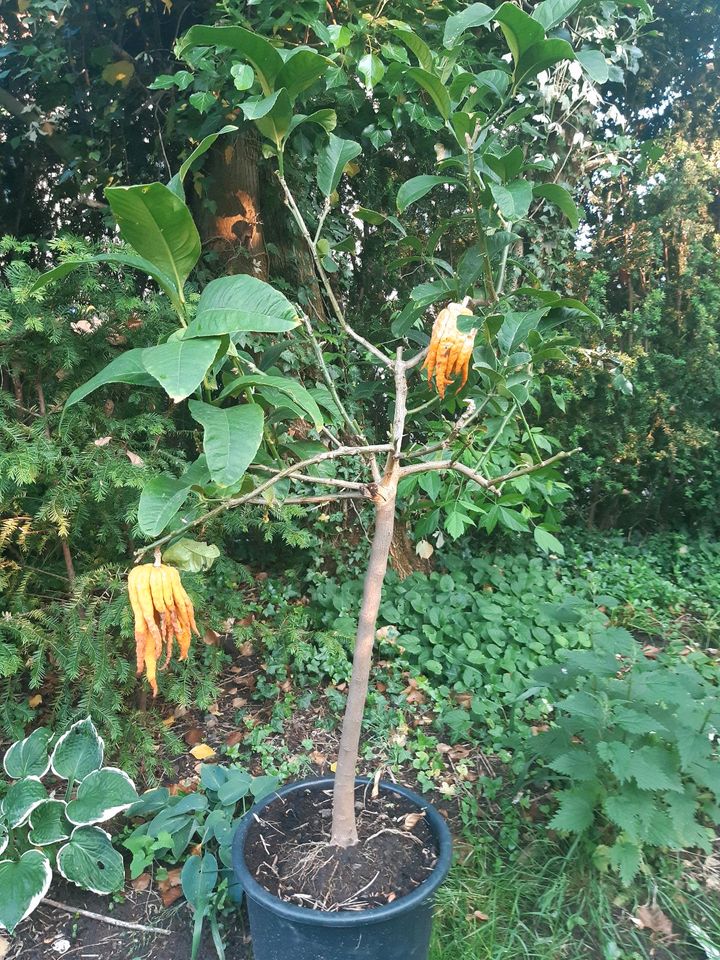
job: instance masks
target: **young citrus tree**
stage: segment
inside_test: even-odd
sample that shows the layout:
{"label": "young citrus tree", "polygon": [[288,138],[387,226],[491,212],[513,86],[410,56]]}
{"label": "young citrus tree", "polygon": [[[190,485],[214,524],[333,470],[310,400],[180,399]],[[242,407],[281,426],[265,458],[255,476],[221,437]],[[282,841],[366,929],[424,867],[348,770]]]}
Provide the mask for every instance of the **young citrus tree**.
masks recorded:
{"label": "young citrus tree", "polygon": [[[578,52],[557,30],[579,3],[544,0],[530,16],[512,2],[493,9],[477,2],[431,27],[437,42],[431,47],[407,22],[364,14],[354,22],[324,26],[316,46],[285,47],[239,26],[191,27],[178,49],[196,71],[217,57],[235,78],[236,102],[227,104],[227,117],[256,125],[292,222],[312,261],[321,296],[305,313],[295,298],[250,274],[212,279],[197,296],[187,282],[202,252],[197,230],[184,199],[183,181],[194,162],[234,123],[205,138],[168,183],[109,187],[105,194],[127,248],[107,255],[156,279],[177,312],[178,328],[163,344],[126,352],[68,398],[66,408],[111,381],[162,390],[186,408],[202,433],[201,454],[182,476],[157,475],[143,488],[138,511],[139,528],[148,541],[137,556],[166,547],[194,550],[186,534],[230,510],[280,511],[344,500],[363,501],[374,508],[374,524],[335,778],[332,844],[343,847],[357,843],[354,792],[359,743],[379,607],[398,504],[419,491],[435,502],[444,486],[453,491],[444,529],[452,537],[473,525],[532,531],[541,550],[558,549],[555,506],[568,495],[558,467],[567,455],[529,421],[547,365],[566,356],[565,323],[583,305],[544,288],[523,268],[523,228],[536,209],[548,203],[577,226],[578,211],[551,158],[530,153],[525,120],[536,111],[537,80],[574,63],[591,77],[605,61],[600,50]],[[374,147],[386,149],[396,171],[428,140],[435,170],[405,179],[396,191],[394,209],[376,210],[356,206],[350,176],[362,169],[363,144],[334,132],[349,100],[383,117],[368,135]],[[388,322],[372,323],[333,275],[348,270],[368,232],[387,231],[396,256],[384,273]],[[35,290],[87,260],[66,261],[38,281]],[[425,281],[401,299],[409,268]],[[358,60],[345,51],[353,45],[365,51]],[[434,303],[443,306],[434,318],[427,311]],[[486,60],[477,52],[490,37]]]}

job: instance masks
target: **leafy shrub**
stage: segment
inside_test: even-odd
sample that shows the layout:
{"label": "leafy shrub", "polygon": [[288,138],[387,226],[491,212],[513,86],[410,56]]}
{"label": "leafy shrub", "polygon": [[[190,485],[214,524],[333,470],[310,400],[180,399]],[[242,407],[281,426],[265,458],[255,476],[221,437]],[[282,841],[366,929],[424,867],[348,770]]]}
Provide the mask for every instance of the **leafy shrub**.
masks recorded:
{"label": "leafy shrub", "polygon": [[[76,723],[62,736],[55,738],[45,728],[37,728],[26,738],[13,744],[6,753],[3,762],[4,771],[12,782],[1,784],[4,794],[0,808],[0,854],[9,853],[0,863],[0,927],[10,932],[33,911],[46,894],[52,879],[52,863],[64,878],[84,889],[106,895],[122,888],[125,876],[122,856],[114,849],[110,835],[98,826],[132,805],[138,799],[135,787],[127,774],[117,768],[103,767],[104,745],[91,720],[87,718]],[[54,789],[49,793],[42,780],[49,776],[54,787],[60,783],[65,791],[64,799],[56,797]]]}
{"label": "leafy shrub", "polygon": [[595,638],[594,650],[564,650],[556,664],[538,669],[533,679],[547,689],[557,712],[555,725],[532,740],[531,750],[568,785],[557,792],[559,806],[549,826],[561,832],[588,835],[599,842],[595,850],[596,862],[616,869],[624,883],[629,883],[643,865],[646,848],[682,849],[697,847],[709,852],[715,834],[707,822],[720,823],[720,771],[715,735],[720,723],[720,693],[689,665],[648,660],[631,634],[620,628],[611,628]]}
{"label": "leafy shrub", "polygon": [[[241,902],[243,892],[232,872],[232,841],[240,819],[251,804],[277,789],[278,779],[268,776],[254,777],[242,769],[217,765],[201,765],[200,790],[173,797],[165,786],[146,791],[127,811],[127,817],[145,819],[122,842],[132,854],[130,872],[133,879],[154,865],[164,871],[164,865],[183,863],[181,878],[183,893],[195,912],[192,951],[193,960],[197,955],[205,917],[209,918],[213,939],[220,957],[224,956],[218,925],[218,914],[227,898],[236,905]],[[202,855],[194,853],[187,857],[187,851],[199,844],[202,848]]]}
{"label": "leafy shrub", "polygon": [[[467,736],[471,723],[487,731],[488,742],[497,747],[507,745],[512,716],[535,668],[552,662],[560,649],[591,647],[593,630],[602,626],[606,619],[587,598],[573,596],[569,584],[560,581],[557,568],[543,560],[522,555],[501,554],[486,558],[473,557],[466,552],[453,552],[444,557],[445,571],[412,575],[403,580],[389,574],[380,614],[381,625],[395,630],[385,632],[388,653],[400,653],[408,662],[410,669],[427,677],[445,704],[441,719],[457,736]],[[336,581],[328,578],[312,594],[320,626],[341,636],[350,636],[362,586],[359,580]],[[545,714],[542,703],[523,703],[523,717],[535,721]],[[452,706],[457,694],[471,694],[470,710]]]}

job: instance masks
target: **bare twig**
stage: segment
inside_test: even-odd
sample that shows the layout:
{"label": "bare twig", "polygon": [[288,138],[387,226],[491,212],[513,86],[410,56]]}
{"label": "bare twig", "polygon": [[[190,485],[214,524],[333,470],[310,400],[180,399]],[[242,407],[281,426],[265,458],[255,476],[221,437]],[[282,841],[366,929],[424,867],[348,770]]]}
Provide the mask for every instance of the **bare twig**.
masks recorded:
{"label": "bare twig", "polygon": [[158,927],[149,926],[133,922],[123,921],[97,913],[66,904],[49,898],[44,898],[43,903],[72,915],[76,914],[117,927],[156,934],[167,935],[172,935],[174,931]]}
{"label": "bare twig", "polygon": [[500,492],[494,484],[475,470],[460,463],[445,458],[445,460],[428,461],[403,467],[400,472],[401,478],[422,472],[453,470],[462,474],[489,492],[499,496]]}
{"label": "bare twig", "polygon": [[367,499],[371,499],[370,493],[341,493],[312,496],[293,496],[285,498],[274,505],[259,497],[244,501],[248,504],[257,505],[262,505],[271,508],[275,506],[279,508],[287,505],[308,504],[320,504],[330,502],[346,500]]}
{"label": "bare twig", "polygon": [[[308,458],[280,471],[243,496],[229,499],[201,516],[185,524],[183,532],[192,528],[224,512],[255,500],[259,494],[294,472],[301,472],[307,467],[326,460],[355,456],[362,456],[368,453],[387,452],[393,449],[389,443],[372,445],[351,447],[342,447],[335,450],[328,450],[321,454]],[[135,556],[137,560],[147,553],[168,542],[178,535],[176,531],[160,538],[136,551]]]}
{"label": "bare twig", "polygon": [[336,297],[328,276],[323,266],[314,241],[310,234],[304,219],[286,182],[284,176],[278,173],[278,179],[282,187],[286,202],[307,245],[313,258],[314,264],[334,313],[340,325],[350,337],[363,346],[385,366],[392,367],[394,362],[382,351],[369,341],[356,332],[347,320],[343,311]]}
{"label": "bare twig", "polygon": [[[324,485],[356,490],[363,492],[366,488],[366,484],[361,482],[349,481],[335,478],[317,477],[297,472],[293,472],[287,476],[292,479],[314,484]],[[259,470],[268,473],[275,473],[280,472],[274,468],[261,464],[253,464],[251,470]]]}
{"label": "bare twig", "polygon": [[496,485],[500,485],[511,480],[533,473],[548,466],[565,459],[581,451],[582,448],[578,447],[568,451],[562,451],[555,455],[542,461],[508,473],[498,477],[492,478],[492,483]]}

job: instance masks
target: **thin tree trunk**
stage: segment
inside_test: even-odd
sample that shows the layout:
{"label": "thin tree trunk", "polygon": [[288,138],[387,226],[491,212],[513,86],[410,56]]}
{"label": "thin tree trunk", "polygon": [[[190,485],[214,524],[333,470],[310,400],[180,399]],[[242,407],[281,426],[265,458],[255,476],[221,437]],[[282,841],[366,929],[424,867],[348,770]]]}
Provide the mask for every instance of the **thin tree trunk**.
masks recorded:
{"label": "thin tree trunk", "polygon": [[375,525],[370,557],[365,579],[354,652],[352,671],[339,748],[335,779],[331,844],[342,847],[352,846],[358,842],[355,814],[355,779],[362,723],[368,688],[377,620],[394,528],[398,465],[394,460],[378,488]]}

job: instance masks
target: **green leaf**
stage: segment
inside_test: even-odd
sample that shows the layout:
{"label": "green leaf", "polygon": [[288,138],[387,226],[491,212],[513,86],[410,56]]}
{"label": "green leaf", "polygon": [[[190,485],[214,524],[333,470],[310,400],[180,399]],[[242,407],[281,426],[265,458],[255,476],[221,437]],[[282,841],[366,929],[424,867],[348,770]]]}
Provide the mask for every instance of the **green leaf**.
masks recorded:
{"label": "green leaf", "polygon": [[239,377],[229,383],[221,393],[219,399],[232,395],[236,396],[246,388],[260,388],[267,386],[286,394],[303,410],[308,414],[312,420],[314,427],[318,430],[322,428],[324,421],[322,413],[316,402],[308,390],[294,380],[284,377],[257,375],[253,374]]}
{"label": "green leaf", "polygon": [[483,158],[487,164],[504,182],[516,178],[521,169],[524,159],[523,150],[517,145],[509,151],[499,156],[488,153],[483,154]]}
{"label": "green leaf", "polygon": [[576,58],[584,70],[595,83],[602,84],[606,83],[609,78],[609,69],[607,61],[601,50],[585,48],[576,53]]}
{"label": "green leaf", "polygon": [[216,94],[210,91],[197,91],[189,96],[189,104],[196,109],[199,113],[204,114],[208,112],[217,102],[217,98]]}
{"label": "green leaf", "polygon": [[218,547],[202,541],[195,541],[189,538],[181,538],[164,551],[162,556],[163,562],[174,566],[181,570],[192,573],[197,573],[209,570],[220,555],[220,551]]}
{"label": "green leaf", "polygon": [[206,853],[201,857],[195,854],[187,860],[183,867],[181,875],[181,882],[184,895],[196,912],[203,912],[209,901],[218,879],[218,868],[216,858],[210,853]]}
{"label": "green leaf", "polygon": [[513,311],[506,314],[497,335],[498,344],[503,354],[508,355],[514,351],[516,347],[525,341],[531,331],[535,330],[547,311],[547,308],[525,311]]}
{"label": "green leaf", "polygon": [[132,246],[134,250],[170,278],[178,291],[182,292],[186,280],[198,260],[201,250],[200,238],[191,214],[184,202],[166,184],[152,183],[144,185],[109,187],[104,190],[112,211],[118,223],[122,237]]}
{"label": "green leaf", "polygon": [[547,200],[559,208],[565,215],[574,229],[579,226],[580,213],[569,191],[557,184],[547,183],[533,186],[533,196],[537,198],[542,198]]}
{"label": "green leaf", "polygon": [[546,32],[549,31],[575,12],[584,0],[544,0],[536,6],[532,13],[532,18],[538,21],[543,27]]}
{"label": "green leaf", "polygon": [[0,889],[2,893],[0,900],[0,927],[12,933],[20,922],[30,915],[47,893],[52,879],[52,871],[49,860],[41,851],[29,850],[20,857],[19,861],[9,860],[0,861]]}
{"label": "green leaf", "polygon": [[378,211],[363,207],[358,207],[353,211],[352,215],[363,222],[364,222],[377,226],[383,224],[388,219],[387,216]]}
{"label": "green leaf", "polygon": [[642,860],[641,848],[628,837],[621,834],[608,852],[609,861],[618,873],[624,886],[629,886],[639,870]]}
{"label": "green leaf", "polygon": [[255,75],[252,67],[248,64],[233,64],[230,70],[230,75],[232,76],[235,89],[242,91],[250,89],[255,79]]}
{"label": "green leaf", "polygon": [[385,66],[380,58],[373,53],[369,53],[360,58],[357,68],[363,79],[365,86],[371,90],[382,79],[385,74]]}
{"label": "green leaf", "polygon": [[575,54],[571,45],[565,40],[552,38],[537,44],[524,53],[516,69],[516,84],[529,79],[544,70],[563,60],[575,60]]}
{"label": "green leaf", "polygon": [[182,185],[185,177],[191,168],[194,162],[206,153],[214,144],[218,137],[225,134],[238,131],[238,126],[230,124],[225,126],[218,131],[205,137],[191,153],[181,165],[178,172],[171,179],[168,184],[169,189],[173,191],[180,199],[184,201],[184,190]]}
{"label": "green leaf", "polygon": [[104,743],[89,717],[73,724],[67,732],[58,740],[51,758],[51,769],[56,776],[66,780],[79,781],[102,766],[104,753]]}
{"label": "green leaf", "polygon": [[663,747],[647,745],[632,751],[632,774],[639,788],[645,790],[668,790],[682,792],[683,788],[679,775],[678,765],[672,753]]}
{"label": "green leaf", "polygon": [[409,180],[402,184],[398,191],[396,203],[399,212],[403,212],[407,207],[416,202],[427,194],[439,184],[457,184],[460,182],[454,179],[435,175],[420,175]]}
{"label": "green leaf", "polygon": [[309,115],[297,114],[293,116],[287,133],[286,138],[298,127],[302,124],[307,123],[315,123],[329,133],[336,128],[337,122],[337,115],[334,109],[325,108],[316,111]]}
{"label": "green leaf", "polygon": [[541,24],[523,12],[520,7],[510,2],[505,2],[495,11],[494,18],[500,25],[517,68],[517,66],[523,53],[544,39],[545,32]]}
{"label": "green leaf", "polygon": [[98,894],[109,894],[122,888],[125,880],[124,866],[122,856],[114,849],[107,833],[97,826],[79,826],[74,829],[69,841],[57,851],[57,869],[65,879],[82,888]]}
{"label": "green leaf", "polygon": [[67,804],[66,815],[69,821],[76,825],[88,825],[105,821],[131,806],[138,798],[135,787],[129,776],[120,769],[109,767],[104,767],[89,774],[80,782],[75,799]]}
{"label": "green leaf", "polygon": [[291,52],[278,72],[275,78],[274,84],[276,88],[285,88],[290,99],[294,100],[299,94],[313,85],[326,71],[332,65],[331,61],[311,49],[299,48]]}
{"label": "green leaf", "polygon": [[604,811],[611,821],[615,824],[633,840],[637,840],[645,833],[645,826],[656,816],[659,811],[652,794],[638,789],[632,786],[625,786],[620,793],[608,796],[603,802]]}
{"label": "green leaf", "polygon": [[564,556],[565,552],[562,543],[552,534],[541,526],[536,526],[533,531],[534,539],[539,548],[546,554],[552,552],[560,556]]}
{"label": "green leaf", "polygon": [[28,841],[35,846],[46,846],[69,838],[73,828],[65,816],[66,803],[62,800],[56,799],[48,799],[36,807],[31,813],[29,822],[31,828],[28,834]]}
{"label": "green leaf", "polygon": [[145,368],[160,384],[173,401],[179,402],[193,393],[202,382],[216,355],[221,342],[218,338],[174,340],[154,347],[145,348],[142,352],[142,361]]}
{"label": "green leaf", "polygon": [[408,48],[413,53],[421,67],[426,70],[431,70],[433,65],[433,59],[431,51],[427,44],[402,21],[390,20],[389,24],[396,28],[394,32],[395,36],[405,44]]}
{"label": "green leaf", "polygon": [[3,817],[9,827],[14,828],[24,823],[35,808],[48,798],[47,790],[37,776],[29,776],[20,780],[14,781],[9,787],[2,801],[0,808]]}
{"label": "green leaf", "polygon": [[[253,119],[261,134],[274,142],[277,148],[281,147],[283,141],[291,130],[292,118],[292,105],[287,91],[283,88],[260,101],[243,103],[242,108],[248,118]],[[248,111],[254,112],[256,116],[250,117]]]}
{"label": "green leaf", "polygon": [[232,486],[239,481],[252,461],[262,441],[264,420],[262,408],[256,404],[245,404],[228,408],[220,408],[193,399],[189,404],[191,415],[204,427],[204,438],[203,447],[212,480],[222,486]]}
{"label": "green leaf", "polygon": [[597,799],[593,791],[587,788],[578,787],[569,790],[559,791],[556,795],[559,801],[558,809],[549,824],[550,828],[560,832],[581,834],[592,825]]}
{"label": "green leaf", "polygon": [[110,383],[124,383],[142,386],[159,386],[158,381],[148,372],[143,363],[142,357],[144,352],[144,348],[138,348],[126,352],[115,358],[110,364],[84,384],[71,393],[65,405],[65,410],[82,400],[101,386]]}
{"label": "green leaf", "polygon": [[4,820],[0,817],[0,854],[4,853],[8,845],[9,841],[9,832],[8,827]]}
{"label": "green leaf", "polygon": [[490,190],[501,214],[506,221],[515,222],[525,217],[529,210],[533,195],[533,187],[527,180],[518,179],[505,185],[490,183]]}
{"label": "green leaf", "polygon": [[233,805],[243,798],[249,793],[253,777],[244,771],[231,768],[227,770],[227,776],[226,780],[220,787],[218,791],[218,798],[223,805]]}
{"label": "green leaf", "polygon": [[295,327],[299,322],[296,310],[284,295],[260,279],[247,275],[219,277],[205,287],[199,301],[195,318],[182,335],[184,340],[197,337],[231,335],[243,332],[272,333],[286,332]]}
{"label": "green leaf", "polygon": [[445,24],[443,39],[443,45],[450,49],[465,31],[487,24],[493,17],[494,11],[484,3],[479,2],[470,4],[463,10],[456,14],[449,16]]}
{"label": "green leaf", "polygon": [[274,82],[284,65],[283,59],[275,47],[260,35],[237,26],[216,27],[197,25],[190,28],[178,45],[180,54],[192,47],[204,46],[219,47],[228,47],[240,53],[253,67],[265,94],[271,93],[274,88]]}
{"label": "green leaf", "polygon": [[41,778],[47,773],[50,765],[48,750],[48,744],[51,736],[50,732],[41,727],[33,731],[28,737],[13,744],[6,752],[3,761],[3,766],[7,776],[13,779],[20,779],[27,776],[35,776]]}
{"label": "green leaf", "polygon": [[329,197],[337,188],[346,165],[362,152],[361,145],[354,141],[341,139],[330,133],[327,146],[319,153],[317,167],[317,183],[324,196]]}
{"label": "green leaf", "polygon": [[620,783],[627,783],[634,777],[634,753],[626,743],[618,741],[611,742],[600,742],[596,749],[601,759],[609,765],[613,773]]}
{"label": "green leaf", "polygon": [[406,76],[426,91],[430,96],[439,112],[445,121],[450,117],[451,108],[450,98],[446,88],[438,76],[430,72],[418,67],[408,69]]}
{"label": "green leaf", "polygon": [[552,769],[575,780],[586,781],[594,780],[597,775],[597,763],[593,756],[586,750],[581,748],[576,748],[555,758],[549,765]]}
{"label": "green leaf", "polygon": [[145,536],[153,538],[160,535],[184,504],[193,486],[197,485],[202,486],[211,479],[205,456],[200,456],[180,478],[164,475],[153,477],[142,489],[138,507],[138,525]]}

